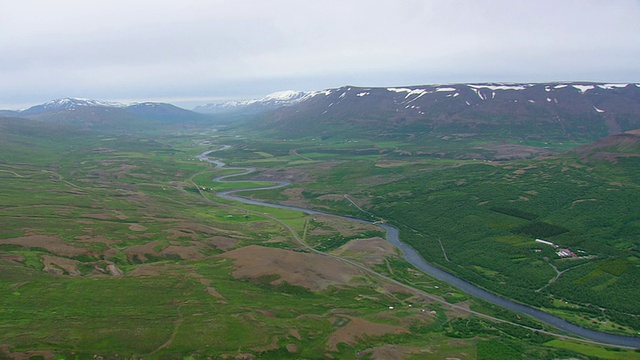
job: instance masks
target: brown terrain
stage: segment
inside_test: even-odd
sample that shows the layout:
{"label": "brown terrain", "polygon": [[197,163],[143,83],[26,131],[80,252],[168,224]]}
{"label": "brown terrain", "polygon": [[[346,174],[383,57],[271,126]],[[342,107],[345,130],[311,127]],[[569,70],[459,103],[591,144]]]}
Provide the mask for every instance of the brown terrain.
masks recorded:
{"label": "brown terrain", "polygon": [[[345,343],[351,345],[357,344],[358,340],[368,336],[381,336],[387,334],[395,334],[410,333],[410,331],[403,327],[372,322],[354,317],[346,316],[342,318],[331,319],[334,324],[338,323],[342,326],[337,329],[328,339],[327,345],[330,351],[337,351],[337,347],[339,343]],[[341,325],[346,321],[347,321],[346,325]]]}
{"label": "brown terrain", "polygon": [[386,258],[397,256],[397,249],[384,239],[377,237],[374,238],[353,240],[334,251],[333,254],[343,257],[352,258],[361,262],[367,266],[382,264]]}
{"label": "brown terrain", "polygon": [[574,149],[570,152],[579,154],[582,158],[584,160],[591,158],[610,161],[615,163],[619,157],[636,157],[640,156],[640,129],[636,129],[619,134],[608,136],[597,141]]}
{"label": "brown terrain", "polygon": [[284,282],[294,285],[301,286],[313,291],[322,290],[337,284],[348,284],[362,276],[361,270],[331,257],[318,254],[304,253],[288,250],[264,247],[256,245],[252,245],[221,254],[221,257],[233,259],[235,264],[235,269],[232,274],[235,278],[250,278],[254,279],[269,275],[279,275],[279,278],[271,282],[273,286]]}
{"label": "brown terrain", "polygon": [[62,256],[72,257],[87,253],[86,249],[76,247],[68,244],[63,240],[56,236],[42,235],[31,235],[23,237],[6,239],[0,239],[0,244],[9,244],[18,245],[29,248],[34,247],[42,248],[54,254]]}

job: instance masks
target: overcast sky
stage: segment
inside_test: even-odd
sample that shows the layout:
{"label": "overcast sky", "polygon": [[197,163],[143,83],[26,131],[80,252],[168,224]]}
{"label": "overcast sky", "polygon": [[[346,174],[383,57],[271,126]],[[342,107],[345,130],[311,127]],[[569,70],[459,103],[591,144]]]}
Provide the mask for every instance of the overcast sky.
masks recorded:
{"label": "overcast sky", "polygon": [[370,86],[391,86],[469,82],[525,82],[570,81],[640,82],[640,0],[319,0],[179,0],[110,0],[106,1],[70,0],[22,0],[4,2],[0,14],[0,108],[17,109],[63,97],[81,97],[114,101],[164,101],[188,108],[200,103],[259,97],[278,90],[317,90],[345,85]]}

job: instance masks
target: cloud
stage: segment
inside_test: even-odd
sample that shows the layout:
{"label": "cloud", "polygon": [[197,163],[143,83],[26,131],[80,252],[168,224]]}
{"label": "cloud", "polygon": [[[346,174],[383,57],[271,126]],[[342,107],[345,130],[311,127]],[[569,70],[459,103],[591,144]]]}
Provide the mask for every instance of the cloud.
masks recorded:
{"label": "cloud", "polygon": [[452,0],[426,1],[337,0],[313,1],[276,0],[267,2],[186,0],[180,1],[113,0],[108,2],[24,0],[6,4],[0,18],[0,96],[6,104],[43,97],[96,96],[106,99],[129,97],[204,97],[231,89],[239,96],[255,94],[259,91],[281,90],[292,84],[304,89],[339,86],[348,83],[364,85],[413,84],[436,82],[489,81],[607,80],[640,82],[640,66],[636,64],[640,54],[640,3],[631,0],[537,1],[533,2]]}

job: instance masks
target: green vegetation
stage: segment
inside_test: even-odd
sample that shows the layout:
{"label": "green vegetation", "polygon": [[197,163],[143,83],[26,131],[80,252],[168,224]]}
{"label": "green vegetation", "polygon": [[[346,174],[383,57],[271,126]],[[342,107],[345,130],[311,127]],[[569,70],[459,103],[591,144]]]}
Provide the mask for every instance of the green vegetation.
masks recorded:
{"label": "green vegetation", "polygon": [[[579,345],[558,346],[552,339],[515,325],[544,329],[538,322],[480,302],[414,269],[391,250],[365,243],[384,234],[377,227],[289,210],[242,204],[215,197],[215,192],[273,184],[265,179],[294,181],[285,189],[246,192],[242,195],[290,203],[372,220],[385,219],[400,228],[403,236],[429,260],[480,285],[522,301],[545,307],[584,325],[627,334],[637,330],[639,263],[637,202],[637,160],[584,164],[572,157],[534,161],[487,163],[455,158],[465,150],[444,139],[433,144],[450,150],[442,159],[430,154],[403,155],[406,144],[400,140],[350,142],[334,138],[280,142],[236,137],[235,130],[156,130],[154,136],[70,131],[53,127],[46,134],[27,122],[0,131],[0,327],[0,357],[75,359],[94,358],[200,359],[244,356],[270,359],[330,357],[343,359],[374,358],[392,350],[405,358],[512,358],[514,354],[534,359],[604,357],[616,352],[589,353]],[[232,148],[214,154],[230,165],[259,167],[257,173],[243,177],[244,183],[216,183],[212,178],[239,170],[218,169],[193,157],[217,144],[231,144]],[[312,252],[295,241],[288,226],[311,247],[358,263],[424,292],[411,291],[360,268],[350,276],[351,265]],[[558,258],[553,247],[535,244],[532,229],[581,256],[576,260]],[[468,314],[465,307],[511,322],[503,324]],[[250,265],[274,253],[269,264],[255,270]],[[563,273],[555,282],[548,282],[558,274],[550,264]],[[458,305],[454,308],[429,296]],[[541,231],[555,228],[553,236]]]}
{"label": "green vegetation", "polygon": [[589,358],[625,360],[626,359],[640,359],[640,353],[636,351],[613,349],[609,349],[601,347],[572,342],[568,342],[559,340],[552,340],[544,344],[550,347],[569,350],[573,352],[589,356]]}
{"label": "green vegetation", "polygon": [[511,208],[507,207],[491,207],[490,210],[500,213],[520,218],[527,220],[533,220],[539,217],[539,215],[518,209]]}
{"label": "green vegetation", "polygon": [[512,229],[512,232],[519,234],[527,235],[536,238],[546,238],[562,234],[568,232],[569,230],[561,226],[551,224],[543,222],[533,222],[528,224],[522,225]]}
{"label": "green vegetation", "polygon": [[[401,236],[428,260],[481,286],[517,300],[554,311],[561,315],[587,326],[607,331],[635,334],[640,330],[640,309],[635,299],[640,297],[639,250],[637,235],[640,231],[638,202],[639,198],[637,169],[638,157],[620,157],[614,162],[570,154],[552,158],[504,162],[452,161],[413,155],[399,159],[382,150],[375,152],[359,152],[358,145],[350,143],[351,151],[337,150],[330,146],[323,150],[321,146],[306,147],[314,150],[298,149],[298,153],[317,159],[317,163],[297,166],[297,171],[315,179],[314,182],[290,186],[299,189],[300,196],[285,195],[281,190],[251,193],[256,197],[279,201],[301,201],[318,208],[373,220],[384,219],[401,229]],[[553,247],[536,243],[535,238],[545,239],[572,251],[577,257],[560,257]],[[572,305],[570,309],[556,307],[558,297]],[[550,283],[558,275],[554,267],[563,273]]]}

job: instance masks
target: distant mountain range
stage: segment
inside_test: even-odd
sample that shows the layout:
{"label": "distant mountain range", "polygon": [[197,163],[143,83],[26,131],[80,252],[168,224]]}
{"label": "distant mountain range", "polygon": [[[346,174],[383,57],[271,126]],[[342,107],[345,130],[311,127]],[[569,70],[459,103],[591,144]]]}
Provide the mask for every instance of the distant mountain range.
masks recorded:
{"label": "distant mountain range", "polygon": [[391,137],[415,138],[425,134],[432,134],[468,136],[490,134],[527,139],[567,139],[591,141],[609,135],[640,128],[640,84],[572,83],[510,84],[494,84],[464,84],[374,88],[366,88],[349,86],[307,94],[294,103],[261,114],[258,127],[271,132],[290,137],[321,135],[328,136]]}
{"label": "distant mountain range", "polygon": [[55,100],[20,111],[0,111],[0,116],[25,118],[69,124],[81,127],[117,127],[214,122],[242,122],[253,130],[262,131],[266,136],[287,137],[332,137],[406,140],[418,144],[426,138],[448,138],[491,137],[495,139],[534,141],[557,141],[570,140],[587,143],[606,136],[640,128],[640,84],[615,84],[582,82],[506,84],[500,83],[435,85],[375,88],[349,86],[312,92],[294,91],[277,92],[260,99],[212,104],[198,107],[191,111],[168,104],[147,102],[128,105],[87,99],[69,98]]}
{"label": "distant mountain range", "polygon": [[180,108],[170,104],[164,103],[147,102],[130,104],[125,104],[88,99],[76,98],[62,98],[28,108],[24,110],[16,111],[2,110],[0,116],[20,118],[73,125],[88,128],[106,128],[115,126],[119,128],[128,127],[135,127],[139,125],[144,125],[149,122],[178,122],[205,121],[211,118],[201,114]]}
{"label": "distant mountain range", "polygon": [[220,103],[214,103],[208,104],[194,108],[195,112],[210,114],[217,114],[234,112],[257,113],[268,110],[272,110],[284,106],[289,106],[306,100],[320,92],[308,92],[288,90],[272,93],[262,98],[242,101],[231,101]]}

